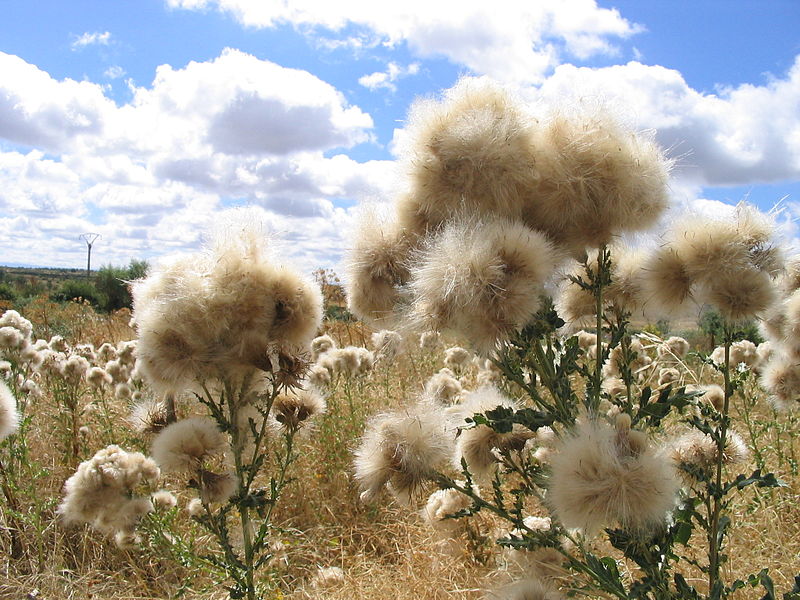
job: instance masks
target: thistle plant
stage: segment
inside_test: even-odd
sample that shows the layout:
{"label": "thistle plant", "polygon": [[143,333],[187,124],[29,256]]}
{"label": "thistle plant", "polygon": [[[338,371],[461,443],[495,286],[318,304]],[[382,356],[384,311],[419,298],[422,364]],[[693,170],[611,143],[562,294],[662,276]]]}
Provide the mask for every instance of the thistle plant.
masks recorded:
{"label": "thistle plant", "polygon": [[[322,319],[322,298],[316,285],[277,262],[251,214],[235,213],[212,238],[205,252],[167,262],[133,285],[137,370],[157,394],[174,398],[178,420],[168,424],[161,402],[139,409],[138,417],[144,430],[156,431],[149,460],[160,473],[149,471],[147,479],[157,483],[159,474],[180,482],[192,497],[186,507],[189,515],[217,541],[217,551],[193,549],[192,556],[225,581],[231,597],[254,600],[276,585],[268,572],[274,541],[281,532],[271,519],[282,492],[290,482],[289,471],[298,454],[297,443],[312,418],[325,410],[325,401],[304,382],[309,345]],[[79,486],[81,470],[92,472],[97,469],[84,462],[76,475],[76,483],[67,485],[67,497],[60,512],[71,521],[86,522],[106,533],[113,533],[119,545],[135,544],[137,525],[158,538],[157,524],[170,521],[152,510],[157,497],[140,496],[139,510],[127,520],[104,519],[102,511],[73,512],[70,493]],[[137,498],[133,485],[122,490],[126,498]],[[173,544],[178,554],[188,552],[184,543]],[[104,489],[120,490],[114,482],[100,487]],[[155,416],[159,425],[144,423]]]}
{"label": "thistle plant", "polygon": [[[452,331],[467,339],[475,350],[490,358],[507,382],[506,393],[490,386],[464,393],[461,403],[443,410],[423,395],[405,409],[373,418],[356,453],[355,470],[364,501],[373,499],[384,488],[404,504],[413,504],[432,481],[441,488],[429,501],[428,519],[460,521],[485,512],[506,523],[508,534],[499,540],[521,563],[522,579],[496,592],[499,598],[560,598],[562,593],[632,598],[727,598],[744,586],[763,584],[769,599],[776,597],[767,569],[728,582],[723,575],[732,499],[743,488],[781,486],[776,476],[760,471],[736,473],[746,454],[729,416],[745,375],[730,359],[736,323],[767,312],[776,297],[776,281],[783,268],[769,219],[742,205],[730,219],[691,219],[673,224],[651,253],[626,248],[617,237],[652,226],[667,206],[666,182],[669,163],[649,139],[630,131],[605,113],[562,110],[535,119],[506,92],[486,81],[463,80],[438,103],[429,100],[414,107],[407,148],[408,191],[396,200],[396,219],[379,225],[368,222],[352,253],[348,278],[350,310],[381,327],[390,322],[421,331]],[[632,334],[631,319],[668,314],[705,303],[716,307],[724,318],[721,395],[703,387],[674,385],[687,349],[675,338],[660,350],[661,363],[648,356],[643,340]],[[800,386],[798,371],[786,361],[764,374],[775,395],[794,399]],[[699,537],[705,540],[706,558],[690,553],[688,544]],[[581,326],[594,330],[570,336],[566,328]],[[699,571],[707,585],[692,587]]]}

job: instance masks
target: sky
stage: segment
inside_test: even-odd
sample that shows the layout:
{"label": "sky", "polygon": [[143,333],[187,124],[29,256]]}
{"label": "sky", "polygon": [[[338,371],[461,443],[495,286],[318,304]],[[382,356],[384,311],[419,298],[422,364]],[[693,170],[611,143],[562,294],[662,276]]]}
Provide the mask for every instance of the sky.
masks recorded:
{"label": "sky", "polygon": [[291,260],[301,269],[332,268],[339,272],[360,205],[390,202],[401,186],[396,150],[411,103],[419,97],[437,97],[463,76],[488,76],[508,86],[535,107],[594,97],[614,106],[636,130],[651,131],[676,163],[669,185],[675,211],[721,214],[743,199],[766,211],[776,210],[785,243],[800,249],[800,4],[795,0],[675,0],[668,2],[564,0],[473,2],[406,0],[400,3],[346,0],[0,0],[0,264],[83,268],[87,260],[83,232],[100,234],[92,249],[92,268],[198,250],[205,232],[232,206],[253,206]]}

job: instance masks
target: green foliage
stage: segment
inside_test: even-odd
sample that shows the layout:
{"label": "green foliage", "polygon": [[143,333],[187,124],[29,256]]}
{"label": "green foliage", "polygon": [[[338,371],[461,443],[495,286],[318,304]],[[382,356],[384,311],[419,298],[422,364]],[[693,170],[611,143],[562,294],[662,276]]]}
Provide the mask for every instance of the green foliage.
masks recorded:
{"label": "green foliage", "polygon": [[95,286],[103,296],[104,300],[99,306],[102,310],[110,312],[124,308],[132,308],[132,300],[129,287],[129,282],[146,276],[149,266],[146,261],[132,260],[127,267],[103,266],[94,277]]}
{"label": "green foliage", "polygon": [[0,285],[0,301],[5,301],[13,304],[13,303],[17,301],[17,294],[11,285],[3,281]]}
{"label": "green foliage", "polygon": [[[708,337],[708,346],[709,350],[713,349],[717,344],[721,342],[723,336],[724,322],[723,318],[717,310],[707,305],[703,310],[698,321],[698,326]],[[736,324],[735,332],[732,335],[732,341],[742,340],[746,339],[758,344],[764,341],[759,331],[755,321],[750,320]]]}
{"label": "green foliage", "polygon": [[51,300],[58,302],[68,302],[75,301],[79,299],[86,301],[93,306],[97,307],[102,305],[105,300],[103,293],[96,288],[93,284],[87,281],[73,280],[64,281],[57,291],[50,295]]}

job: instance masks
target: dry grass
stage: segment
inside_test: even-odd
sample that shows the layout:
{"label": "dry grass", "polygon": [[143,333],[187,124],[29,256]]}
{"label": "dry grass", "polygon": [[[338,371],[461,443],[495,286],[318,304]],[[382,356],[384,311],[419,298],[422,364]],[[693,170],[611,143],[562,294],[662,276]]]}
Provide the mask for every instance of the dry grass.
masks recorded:
{"label": "dry grass", "polygon": [[[500,555],[489,542],[499,525],[486,517],[476,522],[479,534],[454,545],[443,545],[417,515],[418,507],[401,507],[387,496],[370,505],[360,504],[351,473],[351,455],[368,417],[376,411],[404,405],[422,390],[423,381],[442,366],[442,354],[429,354],[410,344],[407,351],[389,364],[379,364],[368,377],[353,380],[339,379],[328,400],[330,409],[307,440],[293,474],[297,479],[284,494],[275,517],[288,553],[274,564],[284,590],[273,598],[335,600],[365,599],[481,599],[484,588],[510,576]],[[40,466],[31,490],[22,490],[25,552],[23,557],[11,559],[8,533],[0,529],[0,598],[80,599],[134,599],[175,597],[183,584],[186,598],[225,599],[228,593],[197,568],[178,566],[154,546],[126,552],[88,529],[63,527],[54,515],[62,484],[75,467],[64,460],[64,439],[53,400],[46,395],[35,404],[30,439],[32,460]],[[782,427],[775,426],[775,414],[760,400],[748,416],[766,429],[756,437],[769,467],[789,485],[773,491],[750,488],[737,499],[732,509],[735,516],[726,571],[731,578],[768,567],[778,590],[787,591],[800,568],[800,479],[790,457],[800,457],[800,421],[780,416]],[[101,318],[86,307],[38,303],[25,315],[33,321],[40,338],[58,333],[73,343],[115,341],[134,337],[124,314]],[[110,427],[101,424],[97,412],[85,417],[91,431],[81,445],[83,459],[114,440],[130,450],[147,450],[149,441],[126,428],[127,403],[106,397]],[[365,345],[371,333],[360,324],[335,322],[328,329],[342,345]],[[328,588],[315,588],[313,579],[319,567],[338,566],[344,570],[344,580]],[[176,535],[202,543],[202,531],[184,518]],[[703,557],[703,540],[695,536],[686,553]],[[0,527],[13,524],[5,507],[0,505]],[[741,415],[734,411],[733,419],[742,435],[748,438]],[[760,592],[748,588],[740,597],[761,598]],[[472,370],[462,380],[466,387],[476,384]],[[715,377],[706,368],[696,367],[701,378]],[[181,505],[191,496],[184,492]]]}

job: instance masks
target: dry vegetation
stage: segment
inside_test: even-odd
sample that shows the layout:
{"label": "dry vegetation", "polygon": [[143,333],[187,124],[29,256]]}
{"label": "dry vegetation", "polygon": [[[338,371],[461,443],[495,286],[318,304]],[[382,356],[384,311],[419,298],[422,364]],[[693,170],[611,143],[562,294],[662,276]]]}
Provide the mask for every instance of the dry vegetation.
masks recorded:
{"label": "dry vegetation", "polygon": [[[412,338],[396,360],[379,362],[367,376],[335,378],[328,396],[328,410],[303,442],[301,456],[292,473],[295,479],[282,498],[275,520],[284,530],[272,568],[283,584],[274,598],[362,599],[436,599],[481,598],[489,585],[509,578],[503,554],[493,544],[500,524],[485,516],[475,519],[468,534],[456,544],[442,544],[416,512],[385,497],[374,503],[360,503],[352,475],[352,454],[370,414],[406,404],[421,391],[425,380],[442,367],[443,347],[434,352],[422,351]],[[85,527],[65,527],[55,515],[64,482],[77,466],[68,451],[71,441],[64,427],[64,407],[52,396],[56,378],[39,380],[42,396],[29,401],[29,453],[20,463],[13,494],[19,504],[14,512],[3,499],[0,538],[0,597],[56,599],[87,598],[227,598],[227,592],[196,565],[180,563],[148,536],[139,548],[123,550]],[[800,567],[800,520],[800,422],[796,416],[774,413],[752,379],[734,405],[733,420],[753,451],[750,467],[759,459],[788,485],[771,491],[750,487],[735,501],[729,563],[723,566],[731,578],[768,567],[778,590],[789,590]],[[82,343],[121,342],[135,337],[126,312],[101,317],[86,306],[34,303],[24,315],[34,323],[34,339],[61,334],[72,347]],[[148,451],[149,437],[134,433],[128,425],[129,400],[115,398],[113,389],[94,390],[82,385],[79,405],[80,425],[89,428],[80,434],[78,459],[84,460],[112,441],[130,450]],[[327,322],[326,329],[341,345],[368,345],[370,333],[361,323]],[[174,535],[203,549],[205,533],[188,519],[175,518]],[[707,366],[693,359],[682,373],[682,383],[719,378]],[[326,586],[314,585],[319,567],[341,567],[345,577]],[[477,371],[473,366],[460,377],[465,389],[477,386]],[[691,540],[687,553],[703,557],[703,540]],[[740,597],[761,597],[761,593],[747,588]],[[10,468],[7,447],[0,453],[6,469]],[[190,496],[182,492],[178,507],[182,510]],[[19,547],[12,547],[13,529],[17,529]]]}

